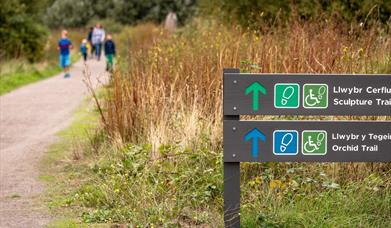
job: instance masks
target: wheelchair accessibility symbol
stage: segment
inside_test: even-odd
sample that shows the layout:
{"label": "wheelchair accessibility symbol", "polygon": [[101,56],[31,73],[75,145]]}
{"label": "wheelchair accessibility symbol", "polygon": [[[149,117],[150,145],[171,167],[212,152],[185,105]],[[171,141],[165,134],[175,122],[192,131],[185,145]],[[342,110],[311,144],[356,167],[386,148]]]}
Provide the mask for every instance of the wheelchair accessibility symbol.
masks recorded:
{"label": "wheelchair accessibility symbol", "polygon": [[327,132],[325,131],[311,131],[307,130],[302,132],[302,153],[305,155],[325,155],[327,152]]}
{"label": "wheelchair accessibility symbol", "polygon": [[303,104],[304,108],[311,109],[324,109],[328,107],[328,85],[326,84],[306,84],[304,85],[303,94]]}

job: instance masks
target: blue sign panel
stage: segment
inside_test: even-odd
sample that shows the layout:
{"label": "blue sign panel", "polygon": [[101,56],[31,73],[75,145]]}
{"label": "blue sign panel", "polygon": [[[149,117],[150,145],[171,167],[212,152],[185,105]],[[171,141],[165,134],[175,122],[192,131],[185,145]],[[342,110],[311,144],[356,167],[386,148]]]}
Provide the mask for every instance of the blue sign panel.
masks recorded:
{"label": "blue sign panel", "polygon": [[274,148],[273,153],[276,155],[294,155],[298,154],[299,146],[299,135],[297,131],[291,130],[277,130],[273,132],[273,137],[274,143],[273,141]]}

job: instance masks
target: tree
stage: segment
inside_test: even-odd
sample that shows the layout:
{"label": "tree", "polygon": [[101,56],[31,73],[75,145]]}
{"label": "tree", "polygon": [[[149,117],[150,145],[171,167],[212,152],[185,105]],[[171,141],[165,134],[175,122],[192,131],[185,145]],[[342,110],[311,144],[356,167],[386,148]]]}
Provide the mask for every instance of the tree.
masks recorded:
{"label": "tree", "polygon": [[82,26],[86,24],[89,20],[95,16],[95,13],[93,7],[93,0],[56,0],[46,11],[45,20],[49,26],[54,27],[64,26],[65,27],[73,27]]}
{"label": "tree", "polygon": [[[0,0],[1,7],[0,8],[0,57],[4,58],[16,58],[25,57],[30,61],[36,61],[42,57],[44,48],[46,44],[47,32],[44,26],[39,23],[38,16],[34,13],[32,13],[33,6],[22,1],[14,0]],[[35,8],[36,11],[39,8]]]}

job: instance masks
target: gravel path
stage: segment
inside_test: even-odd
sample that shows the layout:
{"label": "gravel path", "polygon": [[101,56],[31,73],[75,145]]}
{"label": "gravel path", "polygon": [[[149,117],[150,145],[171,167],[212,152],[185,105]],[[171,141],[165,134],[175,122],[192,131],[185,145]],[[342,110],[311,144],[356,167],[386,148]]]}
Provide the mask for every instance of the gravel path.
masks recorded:
{"label": "gravel path", "polygon": [[[72,77],[66,79],[60,74],[49,79],[25,86],[0,97],[0,178],[1,182],[0,189],[0,227],[42,227],[51,220],[46,208],[38,199],[43,190],[44,186],[38,179],[39,174],[37,169],[37,165],[46,148],[56,140],[56,133],[70,124],[73,112],[80,103],[87,93],[87,89],[82,81],[83,77],[84,63],[80,61],[73,65],[71,71]],[[92,60],[87,63],[92,78],[102,78],[106,76],[104,68],[104,61],[99,62]]]}

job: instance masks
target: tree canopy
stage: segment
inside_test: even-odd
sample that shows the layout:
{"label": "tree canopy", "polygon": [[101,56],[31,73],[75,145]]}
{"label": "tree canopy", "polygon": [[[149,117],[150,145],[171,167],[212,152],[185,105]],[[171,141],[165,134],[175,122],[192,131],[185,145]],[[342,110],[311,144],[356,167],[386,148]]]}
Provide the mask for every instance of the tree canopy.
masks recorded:
{"label": "tree canopy", "polygon": [[[213,0],[212,3],[208,1],[202,1],[207,8],[222,9],[216,12],[220,14],[228,20],[234,20],[246,27],[253,28],[265,23],[272,23],[277,19],[284,21],[289,20],[289,17],[293,15],[302,20],[307,20],[316,19],[321,16],[331,17],[349,23],[353,22],[364,23],[372,21],[379,21],[385,24],[390,23],[391,11],[391,0],[337,0],[333,1],[323,0],[282,0],[278,1],[270,0],[243,0],[239,1],[233,0]],[[210,4],[214,5],[210,8]]]}
{"label": "tree canopy", "polygon": [[143,0],[0,0],[0,54],[0,58],[19,57],[23,56],[32,61],[39,59],[42,55],[47,37],[47,27],[57,28],[62,27],[79,27],[87,25],[91,21],[106,19],[118,23],[131,25],[144,21],[153,21],[159,23],[163,21],[169,12],[175,12],[181,25],[198,10],[203,13],[216,15],[229,23],[235,22],[247,28],[257,29],[264,23],[273,23],[276,19],[289,22],[289,19],[293,16],[302,20],[312,20],[324,16],[334,18],[348,23],[359,22],[369,26],[371,21],[380,22],[390,27],[391,21],[391,0],[337,0],[333,1],[321,0],[283,0],[279,1],[269,0],[153,0],[147,1]]}
{"label": "tree canopy", "polygon": [[183,23],[191,15],[194,10],[195,5],[195,1],[191,0],[153,0],[149,1],[139,0],[134,0],[130,1],[124,0],[56,0],[47,10],[45,18],[49,26],[55,27],[60,26],[67,26],[74,27],[86,25],[91,19],[104,19],[109,18],[123,24],[134,24],[145,20],[159,22],[164,20],[167,14],[171,11],[176,12],[180,23]]}

